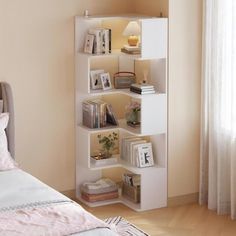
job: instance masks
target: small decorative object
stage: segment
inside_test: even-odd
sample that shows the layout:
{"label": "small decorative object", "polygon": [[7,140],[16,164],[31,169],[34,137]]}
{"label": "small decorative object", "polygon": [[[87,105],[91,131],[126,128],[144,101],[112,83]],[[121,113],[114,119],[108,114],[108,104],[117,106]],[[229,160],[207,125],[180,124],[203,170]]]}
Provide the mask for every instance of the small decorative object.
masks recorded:
{"label": "small decorative object", "polygon": [[143,79],[140,83],[140,84],[144,83],[142,84],[146,84],[148,79],[148,70],[144,70],[143,73]]}
{"label": "small decorative object", "polygon": [[90,11],[86,10],[84,12],[84,17],[88,17],[89,16],[89,12]]}
{"label": "small decorative object", "polygon": [[97,137],[100,145],[101,144],[102,144],[101,155],[100,153],[101,159],[103,159],[110,158],[112,155],[112,151],[114,150],[116,142],[118,139],[118,133],[114,132],[112,132],[112,134],[107,135],[109,136],[102,136],[101,134],[97,135]]}
{"label": "small decorative object", "polygon": [[112,86],[110,78],[110,74],[108,73],[101,73],[100,76],[101,81],[103,90],[108,90],[112,88]]}
{"label": "small decorative object", "polygon": [[126,106],[127,114],[126,112],[126,117],[127,123],[129,126],[136,127],[140,126],[140,114],[141,108],[140,103],[132,101],[129,105]]}
{"label": "small decorative object", "polygon": [[100,75],[100,74],[104,73],[104,70],[100,69],[98,70],[91,70],[90,73],[91,84],[91,88],[95,90],[96,89],[100,89],[104,88],[102,86]]}
{"label": "small decorative object", "polygon": [[135,73],[131,72],[117,72],[116,74],[115,72],[113,79],[114,77],[114,86],[117,90],[118,89],[130,88],[130,85],[135,83],[136,81],[136,77]]}
{"label": "small decorative object", "polygon": [[95,39],[94,35],[90,34],[87,34],[85,40],[84,48],[84,52],[87,53],[91,54],[93,53],[93,49],[94,37]]}
{"label": "small decorative object", "polygon": [[137,47],[138,41],[138,37],[140,34],[140,27],[137,21],[130,21],[123,32],[124,37],[125,36],[129,36],[128,41],[129,46],[133,47]]}
{"label": "small decorative object", "polygon": [[151,143],[146,143],[142,144],[139,144],[137,148],[137,158],[139,163],[139,167],[146,167],[153,166],[154,164],[153,158],[152,145]]}

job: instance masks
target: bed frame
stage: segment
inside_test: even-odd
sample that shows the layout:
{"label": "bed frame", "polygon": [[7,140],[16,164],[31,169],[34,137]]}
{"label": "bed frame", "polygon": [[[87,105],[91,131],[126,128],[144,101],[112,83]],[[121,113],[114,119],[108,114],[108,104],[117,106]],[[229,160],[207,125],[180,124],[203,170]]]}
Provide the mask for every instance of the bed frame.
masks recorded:
{"label": "bed frame", "polygon": [[8,142],[8,148],[11,155],[14,160],[15,158],[15,134],[14,115],[14,108],[12,92],[11,88],[9,84],[5,82],[0,82],[0,99],[3,100],[3,112],[8,112],[9,114],[9,121],[8,125],[6,129],[6,133]]}

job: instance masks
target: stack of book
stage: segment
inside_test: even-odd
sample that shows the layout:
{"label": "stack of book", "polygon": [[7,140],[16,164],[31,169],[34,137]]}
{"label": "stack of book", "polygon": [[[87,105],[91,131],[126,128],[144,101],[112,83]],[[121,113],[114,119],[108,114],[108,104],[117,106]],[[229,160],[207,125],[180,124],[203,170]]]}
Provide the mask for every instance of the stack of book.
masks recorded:
{"label": "stack of book", "polygon": [[116,184],[116,183],[109,179],[101,179],[95,182],[86,183],[82,184],[81,189],[81,196],[85,201],[92,202],[96,202],[101,201],[118,198],[118,187]]}
{"label": "stack of book", "polygon": [[135,93],[142,94],[140,95],[145,94],[151,94],[155,93],[155,90],[153,85],[144,83],[140,84],[136,83],[134,85],[133,83],[130,87],[130,91],[134,92]]}
{"label": "stack of book", "polygon": [[146,167],[153,166],[154,164],[152,145],[150,142],[148,142],[140,137],[127,137],[122,139],[121,158],[121,159],[130,164],[137,167]]}
{"label": "stack of book", "polygon": [[108,125],[106,124],[114,125],[118,125],[118,122],[114,113],[111,105],[101,100],[97,99],[98,100],[94,100],[84,101],[82,105],[82,114],[83,112],[82,119],[83,125],[89,128],[100,128],[105,127]]}
{"label": "stack of book", "polygon": [[129,54],[140,54],[141,52],[140,47],[136,46],[123,45],[125,46],[122,48],[121,47],[121,52],[123,52]]}
{"label": "stack of book", "polygon": [[97,54],[111,53],[111,29],[103,28],[95,28],[93,29],[89,29],[85,39],[84,52],[90,53]]}

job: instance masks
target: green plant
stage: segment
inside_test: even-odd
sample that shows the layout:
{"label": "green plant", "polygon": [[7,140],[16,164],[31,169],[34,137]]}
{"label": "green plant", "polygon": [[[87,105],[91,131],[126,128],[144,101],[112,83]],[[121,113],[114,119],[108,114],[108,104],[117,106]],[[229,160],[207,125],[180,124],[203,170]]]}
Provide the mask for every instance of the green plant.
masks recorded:
{"label": "green plant", "polygon": [[101,134],[97,135],[97,137],[100,145],[101,143],[102,147],[102,151],[104,155],[105,153],[106,157],[110,157],[112,154],[109,152],[114,149],[116,142],[114,141],[118,140],[118,133],[114,132],[111,133],[113,134],[109,134],[108,136],[102,136]]}

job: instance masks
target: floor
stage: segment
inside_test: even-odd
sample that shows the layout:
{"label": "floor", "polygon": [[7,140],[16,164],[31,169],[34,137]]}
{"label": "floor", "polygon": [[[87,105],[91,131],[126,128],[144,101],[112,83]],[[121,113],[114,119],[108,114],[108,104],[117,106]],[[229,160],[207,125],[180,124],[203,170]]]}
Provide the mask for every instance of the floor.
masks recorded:
{"label": "floor", "polygon": [[217,216],[215,212],[209,210],[205,207],[194,204],[168,208],[154,210],[138,213],[132,210],[121,204],[112,205],[94,208],[89,208],[83,205],[84,208],[90,212],[98,217],[102,219],[109,217],[116,216],[122,216],[137,226],[145,231],[152,236],[160,235],[163,236],[221,236],[236,236],[236,221],[232,221],[229,216]]}

